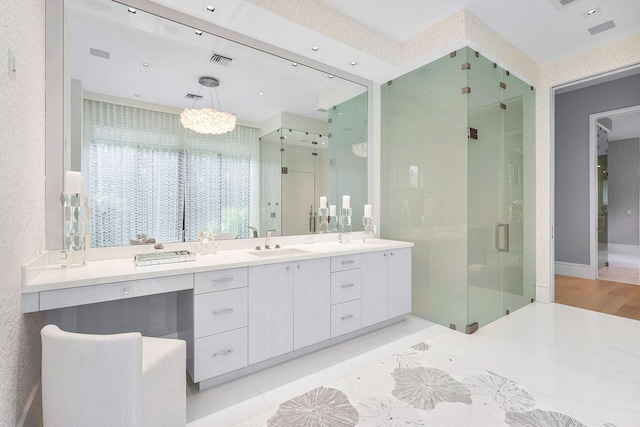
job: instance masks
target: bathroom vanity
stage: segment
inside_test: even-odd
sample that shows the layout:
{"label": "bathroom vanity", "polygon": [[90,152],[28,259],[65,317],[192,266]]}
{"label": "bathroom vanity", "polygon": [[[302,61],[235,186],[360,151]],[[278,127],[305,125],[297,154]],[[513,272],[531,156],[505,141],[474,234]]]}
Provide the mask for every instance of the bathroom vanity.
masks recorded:
{"label": "bathroom vanity", "polygon": [[24,268],[23,281],[23,312],[44,311],[64,312],[87,304],[111,303],[146,296],[168,293],[175,293],[176,336],[187,341],[187,366],[193,381],[203,389],[400,321],[411,309],[411,243],[375,239],[365,243],[356,239],[345,245],[334,240],[308,244],[283,244],[282,248],[258,251],[246,248],[220,250],[214,255],[198,255],[196,261],[137,267],[132,257],[95,260],[82,267],[64,268],[46,263],[45,255]]}

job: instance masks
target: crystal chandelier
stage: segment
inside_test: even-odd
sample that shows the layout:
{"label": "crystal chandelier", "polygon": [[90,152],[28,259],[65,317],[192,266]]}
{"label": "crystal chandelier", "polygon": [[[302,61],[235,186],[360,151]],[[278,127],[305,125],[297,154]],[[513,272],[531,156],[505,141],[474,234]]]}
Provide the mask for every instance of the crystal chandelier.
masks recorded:
{"label": "crystal chandelier", "polygon": [[210,88],[211,96],[211,108],[186,108],[181,112],[180,117],[182,125],[186,128],[202,134],[223,134],[233,130],[236,124],[236,116],[230,113],[221,111],[219,99],[216,92],[216,98],[218,102],[219,111],[213,108],[213,90],[219,86],[219,81],[211,77],[202,77],[198,80],[201,86],[198,95],[203,86]]}

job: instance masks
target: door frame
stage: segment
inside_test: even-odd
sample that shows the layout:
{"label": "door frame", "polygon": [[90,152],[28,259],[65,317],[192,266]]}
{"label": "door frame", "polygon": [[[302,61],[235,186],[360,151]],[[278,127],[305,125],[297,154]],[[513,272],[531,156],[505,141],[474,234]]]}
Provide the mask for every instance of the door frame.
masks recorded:
{"label": "door frame", "polygon": [[632,113],[636,113],[640,114],[640,104],[635,106],[618,109],[591,114],[589,117],[589,165],[590,171],[589,175],[590,191],[590,226],[592,231],[590,235],[590,262],[589,267],[591,279],[598,279],[598,228],[597,224],[598,212],[598,189],[597,166],[598,161],[597,134],[597,120],[603,118]]}

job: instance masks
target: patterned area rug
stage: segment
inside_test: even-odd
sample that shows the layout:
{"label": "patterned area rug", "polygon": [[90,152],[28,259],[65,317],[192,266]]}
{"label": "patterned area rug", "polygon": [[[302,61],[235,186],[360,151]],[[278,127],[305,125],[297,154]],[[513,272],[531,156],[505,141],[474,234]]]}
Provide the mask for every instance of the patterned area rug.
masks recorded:
{"label": "patterned area rug", "polygon": [[552,409],[539,402],[524,388],[515,382],[492,372],[482,370],[457,361],[422,341],[410,348],[357,373],[325,386],[317,388],[283,403],[277,408],[243,423],[242,427],[347,427],[358,426],[403,427],[433,426],[462,427],[476,426],[481,427],[575,427],[588,426],[611,427],[616,426],[583,414],[566,414]]}

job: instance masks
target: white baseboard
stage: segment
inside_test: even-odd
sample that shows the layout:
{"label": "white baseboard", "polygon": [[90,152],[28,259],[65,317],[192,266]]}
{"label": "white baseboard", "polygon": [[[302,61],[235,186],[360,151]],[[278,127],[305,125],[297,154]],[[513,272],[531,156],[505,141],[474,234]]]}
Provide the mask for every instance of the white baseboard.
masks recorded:
{"label": "white baseboard", "polygon": [[596,279],[592,276],[591,267],[588,265],[578,264],[559,262],[555,262],[555,274],[563,275],[573,277],[588,279]]}
{"label": "white baseboard", "polygon": [[636,245],[630,245],[618,244],[608,243],[608,248],[609,252],[614,252],[620,254],[636,255],[640,253],[640,246]]}
{"label": "white baseboard", "polygon": [[17,423],[16,427],[38,427],[43,425],[43,422],[41,414],[41,404],[40,381],[33,386],[28,399],[23,410],[22,415]]}

